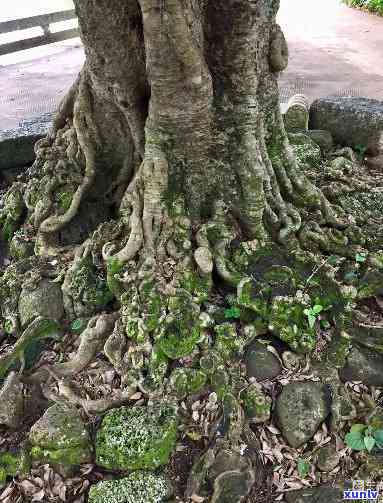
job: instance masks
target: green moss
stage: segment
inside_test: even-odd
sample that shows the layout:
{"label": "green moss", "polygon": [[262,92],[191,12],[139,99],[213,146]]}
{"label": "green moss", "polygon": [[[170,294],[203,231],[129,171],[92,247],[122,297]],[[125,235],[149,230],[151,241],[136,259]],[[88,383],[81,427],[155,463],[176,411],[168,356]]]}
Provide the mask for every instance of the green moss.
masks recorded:
{"label": "green moss", "polygon": [[106,280],[99,275],[92,261],[91,257],[85,257],[77,262],[69,274],[71,275],[65,279],[67,284],[66,291],[72,296],[74,307],[81,305],[81,312],[76,314],[89,316],[101,309],[105,308],[107,304],[113,300],[114,296],[109,288]]}
{"label": "green moss", "polygon": [[163,383],[165,375],[167,371],[169,363],[169,359],[166,355],[162,350],[159,345],[155,344],[153,347],[150,357],[149,368],[148,367],[150,377],[155,385],[159,385]]}
{"label": "green moss", "polygon": [[179,285],[191,294],[198,304],[205,302],[208,300],[211,287],[211,281],[207,278],[203,278],[198,274],[191,271],[187,271],[181,279]]}
{"label": "green moss", "polygon": [[269,314],[269,327],[273,333],[286,343],[295,351],[305,353],[312,351],[315,347],[317,337],[315,327],[310,327],[304,310],[308,307],[292,297],[274,297]]}
{"label": "green moss", "polygon": [[15,183],[4,197],[3,207],[0,212],[0,225],[2,229],[2,235],[4,240],[9,241],[12,237],[15,231],[18,229],[25,207],[22,193],[20,189],[20,183]]}
{"label": "green moss", "polygon": [[211,386],[214,391],[217,395],[219,399],[223,399],[225,395],[231,391],[230,384],[230,378],[228,373],[223,366],[216,369],[214,373],[210,375],[210,380]]}
{"label": "green moss", "polygon": [[214,351],[210,350],[209,352],[200,358],[200,366],[203,371],[208,375],[210,375],[214,374],[216,370],[219,366],[223,364],[223,362],[219,355]]}
{"label": "green moss", "polygon": [[107,260],[106,264],[107,268],[107,284],[110,291],[115,297],[119,300],[121,296],[124,292],[124,290],[120,282],[116,277],[121,273],[125,265],[117,259],[112,257]]}
{"label": "green moss", "polygon": [[346,364],[348,354],[351,348],[351,338],[345,333],[340,332],[340,335],[335,336],[331,341],[326,350],[325,355],[325,359],[328,363],[330,365],[339,369],[343,368]]}
{"label": "green moss", "polygon": [[289,141],[293,148],[298,164],[303,165],[318,166],[321,161],[321,151],[319,146],[310,138],[304,134],[300,133],[295,134],[289,134]]}
{"label": "green moss", "polygon": [[200,370],[191,368],[178,368],[173,371],[170,378],[170,385],[175,391],[178,397],[178,398],[182,399],[188,395],[196,393],[202,389],[205,385],[207,380],[206,374]]}
{"label": "green moss", "polygon": [[50,464],[54,466],[56,465],[75,466],[90,462],[92,455],[91,447],[78,446],[59,449],[51,449],[34,446],[31,450],[31,456],[33,461],[37,461],[41,464]]}
{"label": "green moss", "polygon": [[256,384],[252,384],[246,389],[242,395],[243,406],[246,415],[252,422],[259,423],[267,421],[270,417],[271,407],[272,402],[271,398],[264,394],[260,385]]}
{"label": "green moss", "polygon": [[177,414],[173,406],[162,403],[161,404],[145,407],[123,407],[112,410],[106,414],[97,435],[96,446],[96,460],[99,465],[109,469],[128,470],[155,469],[168,463],[171,454],[175,446],[177,434]]}
{"label": "green moss", "polygon": [[168,305],[168,310],[169,314],[164,321],[159,329],[157,343],[163,352],[171,359],[176,359],[188,356],[194,351],[200,341],[202,341],[204,336],[199,317],[200,311],[190,294],[185,289],[179,289],[176,295],[169,298]]}
{"label": "green moss", "polygon": [[64,212],[68,210],[70,207],[72,202],[73,196],[73,195],[67,192],[62,192],[60,191],[56,193],[56,198],[59,206]]}
{"label": "green moss", "polygon": [[0,486],[6,483],[7,477],[14,477],[18,475],[27,475],[30,469],[31,464],[29,455],[26,449],[22,448],[14,452],[9,451],[0,453]]}
{"label": "green moss", "polygon": [[88,503],[161,503],[168,499],[172,494],[172,488],[168,480],[162,475],[157,475],[145,471],[132,473],[123,479],[108,481],[103,481],[91,487],[88,499]]}
{"label": "green moss", "polygon": [[192,327],[189,331],[185,330],[181,323],[174,322],[174,323],[168,326],[166,332],[158,341],[158,345],[167,357],[174,360],[188,356],[194,351],[198,343],[201,339],[200,327]]}
{"label": "green moss", "polygon": [[232,358],[241,354],[243,350],[243,339],[238,335],[234,324],[229,323],[225,323],[215,327],[216,336],[215,340],[214,349],[223,361],[231,360]]}

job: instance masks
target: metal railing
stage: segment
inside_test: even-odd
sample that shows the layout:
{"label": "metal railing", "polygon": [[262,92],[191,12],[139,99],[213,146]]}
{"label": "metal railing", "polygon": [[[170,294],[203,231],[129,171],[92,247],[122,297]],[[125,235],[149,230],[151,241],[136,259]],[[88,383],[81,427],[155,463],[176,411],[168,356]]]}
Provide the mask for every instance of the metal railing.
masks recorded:
{"label": "metal railing", "polygon": [[66,10],[47,14],[3,22],[0,23],[0,34],[8,33],[16,31],[39,27],[43,29],[44,35],[38,36],[16,41],[0,44],[0,56],[11,53],[69,39],[74,38],[79,36],[78,28],[68,29],[52,33],[50,30],[50,24],[70,20],[77,18],[75,10]]}

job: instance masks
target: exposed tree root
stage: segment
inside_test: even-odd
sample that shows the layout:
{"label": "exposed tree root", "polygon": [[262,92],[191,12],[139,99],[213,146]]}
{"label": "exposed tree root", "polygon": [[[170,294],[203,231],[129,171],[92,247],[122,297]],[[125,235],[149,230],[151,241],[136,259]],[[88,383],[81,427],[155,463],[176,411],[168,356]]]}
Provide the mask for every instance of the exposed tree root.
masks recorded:
{"label": "exposed tree root", "polygon": [[85,194],[92,185],[95,176],[96,168],[96,149],[100,142],[96,126],[92,117],[92,109],[89,85],[85,71],[80,78],[78,95],[74,105],[74,112],[73,123],[77,136],[77,140],[85,158],[85,172],[82,182],[73,195],[69,209],[62,215],[49,217],[42,222],[39,227],[40,232],[45,233],[52,233],[58,231],[74,218],[77,213],[82,200]]}

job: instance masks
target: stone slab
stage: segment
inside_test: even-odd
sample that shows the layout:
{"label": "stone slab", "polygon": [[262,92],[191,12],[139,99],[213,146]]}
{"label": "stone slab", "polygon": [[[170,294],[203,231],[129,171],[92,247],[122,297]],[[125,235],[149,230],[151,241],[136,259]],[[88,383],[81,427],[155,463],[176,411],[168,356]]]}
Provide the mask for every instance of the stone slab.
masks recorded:
{"label": "stone slab", "polygon": [[27,165],[33,162],[35,157],[34,148],[36,141],[44,137],[47,133],[52,124],[53,113],[44,113],[31,119],[23,120],[17,128],[0,131],[0,171],[22,167]]}

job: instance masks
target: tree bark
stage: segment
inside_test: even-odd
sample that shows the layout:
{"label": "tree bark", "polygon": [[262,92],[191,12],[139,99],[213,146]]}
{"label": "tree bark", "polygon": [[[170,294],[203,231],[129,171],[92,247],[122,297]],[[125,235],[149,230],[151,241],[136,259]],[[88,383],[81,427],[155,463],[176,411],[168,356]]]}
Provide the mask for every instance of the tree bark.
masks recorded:
{"label": "tree bark", "polygon": [[[6,224],[11,229],[26,223],[36,236],[35,255],[58,256],[80,243],[71,266],[64,270],[63,294],[68,318],[73,321],[80,291],[76,283],[86,263],[106,272],[108,288],[119,311],[111,335],[102,314],[95,313],[80,346],[78,364],[50,368],[50,375],[66,374],[90,363],[101,340],[105,356],[118,372],[124,389],[117,401],[96,400],[87,408],[86,401],[67,391],[63,395],[90,410],[100,412],[119,403],[138,388],[151,399],[164,399],[164,387],[173,361],[183,362],[200,348],[202,353],[210,343],[204,323],[205,304],[217,281],[236,288],[242,277],[231,256],[232,244],[242,242],[255,249],[269,238],[292,248],[314,240],[327,249],[322,226],[340,225],[324,195],[301,173],[288,141],[280,112],[277,76],[287,65],[288,53],[285,38],[275,20],[280,0],[74,0],[87,59],[81,73],[60,106],[50,135],[36,145],[37,157],[28,179],[10,189],[9,206],[17,201],[18,209]],[[241,453],[244,436],[251,447],[243,472],[229,471],[227,481],[243,475],[249,491],[258,465],[257,442],[246,423],[238,399],[229,393],[223,404],[225,432],[224,439],[215,439],[204,461],[224,450]],[[208,466],[189,480],[190,496],[204,485]],[[212,500],[216,502],[222,488],[217,486]],[[91,208],[99,208],[97,220]],[[75,222],[81,222],[77,235]],[[72,228],[71,241],[66,233]]]}

